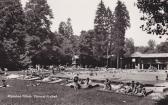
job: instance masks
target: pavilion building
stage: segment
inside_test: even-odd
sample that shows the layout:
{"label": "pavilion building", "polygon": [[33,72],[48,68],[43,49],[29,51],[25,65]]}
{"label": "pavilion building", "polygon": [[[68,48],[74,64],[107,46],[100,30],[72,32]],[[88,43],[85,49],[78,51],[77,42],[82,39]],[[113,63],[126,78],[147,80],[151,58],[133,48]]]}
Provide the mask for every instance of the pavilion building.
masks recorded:
{"label": "pavilion building", "polygon": [[129,63],[126,64],[127,67],[134,69],[149,69],[151,68],[156,69],[160,69],[165,70],[163,69],[168,69],[168,53],[157,53],[147,54],[143,54],[139,52],[136,52],[132,54],[130,58],[129,56]]}

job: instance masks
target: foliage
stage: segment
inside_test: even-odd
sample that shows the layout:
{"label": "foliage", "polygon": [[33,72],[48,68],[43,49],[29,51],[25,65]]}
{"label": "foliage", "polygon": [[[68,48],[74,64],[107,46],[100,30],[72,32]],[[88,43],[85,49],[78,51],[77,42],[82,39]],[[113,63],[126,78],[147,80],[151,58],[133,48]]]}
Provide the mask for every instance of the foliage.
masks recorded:
{"label": "foliage", "polygon": [[157,52],[162,53],[168,53],[168,42],[167,41],[165,42],[160,43],[157,47]]}
{"label": "foliage", "polygon": [[129,14],[126,8],[125,4],[123,4],[120,0],[119,2],[118,0],[117,5],[115,9],[114,15],[115,15],[114,32],[115,32],[114,37],[115,41],[114,42],[114,50],[115,48],[114,53],[118,56],[123,56],[124,53],[123,48],[124,50],[125,38],[125,33],[127,28],[130,27],[130,19]]}
{"label": "foliage", "polygon": [[94,41],[94,34],[95,34],[93,30],[88,30],[90,31],[85,32],[87,31],[82,31],[80,37],[80,46],[79,44],[80,48],[80,53],[87,55],[92,55],[93,57],[94,53],[94,48],[93,50],[94,45],[93,47]]}
{"label": "foliage", "polygon": [[87,31],[81,31],[80,40],[79,48],[80,52],[80,62],[83,66],[88,65],[94,65],[95,61],[96,63],[94,56],[95,55],[94,52],[95,54],[94,47],[95,34],[94,30],[91,30]]}
{"label": "foliage", "polygon": [[130,39],[126,38],[125,43],[125,52],[127,52],[123,55],[126,57],[130,57],[132,53],[133,54],[135,51],[134,41],[131,37]]}
{"label": "foliage", "polygon": [[59,27],[58,31],[59,29],[59,34],[62,35],[63,40],[62,47],[62,48],[66,55],[72,56],[73,55],[78,54],[79,37],[75,35],[73,35],[73,29],[71,24],[71,20],[72,19],[68,18],[66,24],[65,22],[61,22],[59,26]]}
{"label": "foliage", "polygon": [[156,44],[155,40],[150,40],[148,41],[148,45],[151,49],[155,49],[156,45]]}
{"label": "foliage", "polygon": [[96,13],[96,15],[94,20],[94,24],[95,38],[95,46],[94,46],[96,51],[95,52],[95,56],[96,54],[97,58],[99,58],[105,55],[106,55],[107,48],[106,47],[108,43],[107,44],[108,32],[107,17],[107,12],[103,1],[101,1],[98,6]]}
{"label": "foliage", "polygon": [[79,48],[80,40],[80,36],[75,35],[71,35],[70,40],[71,40],[72,48],[73,55],[79,55],[79,51],[80,53]]}
{"label": "foliage", "polygon": [[73,31],[71,23],[71,19],[69,18],[68,17],[66,24],[65,22],[61,22],[59,26],[59,30],[58,28],[60,34],[61,34],[65,37],[69,39],[73,34]]}
{"label": "foliage", "polygon": [[1,63],[2,64],[1,66],[13,69],[19,68],[27,66],[30,62],[29,56],[28,58],[25,46],[26,44],[25,38],[27,35],[25,25],[25,18],[24,13],[22,9],[22,6],[19,0],[1,0],[0,5],[0,23],[1,21],[0,28],[0,37],[1,55],[2,60]]}
{"label": "foliage", "polygon": [[[29,0],[26,5],[25,9],[26,21],[26,30],[29,36],[26,37],[26,41],[28,42],[27,47],[27,48],[29,51],[29,56],[31,56],[32,60],[34,59],[33,57],[41,59],[39,56],[45,49],[46,51],[49,44],[50,46],[51,40],[50,38],[51,32],[50,30],[51,20],[49,20],[53,18],[52,12],[46,0]],[[41,57],[43,57],[42,55]],[[39,57],[36,57],[37,56]]]}
{"label": "foliage", "polygon": [[158,52],[156,47],[157,47],[155,40],[149,40],[148,42],[148,46],[142,46],[136,47],[136,51],[138,52],[145,53],[157,53]]}
{"label": "foliage", "polygon": [[125,4],[123,4],[120,0],[119,2],[118,0],[117,5],[114,12],[115,21],[114,26],[114,34],[113,38],[115,39],[113,43],[113,52],[116,56],[117,62],[117,68],[119,68],[120,57],[121,58],[123,57],[125,52],[124,50],[125,40],[125,36],[126,30],[129,26],[130,28],[130,21],[129,12],[128,12],[126,7]]}
{"label": "foliage", "polygon": [[156,44],[155,40],[149,40],[148,43],[148,45],[145,50],[144,53],[156,53],[156,49],[154,48],[156,48]]}
{"label": "foliage", "polygon": [[168,35],[168,30],[167,32],[168,28],[168,1],[166,0],[137,0],[137,6],[142,13],[144,14],[141,18],[141,20],[146,21],[144,22],[146,23],[141,26],[142,30],[148,32],[146,33],[160,35],[160,39],[161,37],[161,35]]}

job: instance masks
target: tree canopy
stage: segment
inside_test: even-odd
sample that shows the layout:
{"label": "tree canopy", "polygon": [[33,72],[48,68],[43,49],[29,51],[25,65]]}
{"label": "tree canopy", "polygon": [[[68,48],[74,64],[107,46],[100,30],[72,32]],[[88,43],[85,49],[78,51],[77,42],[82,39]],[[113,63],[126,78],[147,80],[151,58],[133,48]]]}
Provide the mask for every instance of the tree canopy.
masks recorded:
{"label": "tree canopy", "polygon": [[[129,19],[129,15],[125,5],[119,0],[113,13],[108,6],[107,9],[103,1],[98,4],[94,21],[94,28],[87,31],[82,31],[80,36],[74,35],[72,26],[71,22],[71,18],[68,18],[66,22],[63,21],[59,23],[58,31],[52,32],[51,27],[53,16],[52,11],[46,0],[28,0],[24,9],[22,7],[20,0],[1,0],[0,5],[0,56],[1,58],[0,62],[0,66],[5,67],[9,65],[14,68],[19,68],[28,67],[30,64],[33,65],[39,64],[44,65],[61,65],[72,64],[72,59],[74,55],[79,55],[80,62],[83,66],[88,65],[89,67],[102,66],[108,66],[108,61],[112,60],[110,58],[113,54],[119,58],[124,56],[125,44],[125,34],[126,30],[130,25]],[[129,41],[127,45],[129,46]]]}
{"label": "tree canopy", "polygon": [[30,62],[29,58],[26,57],[26,43],[25,38],[27,35],[25,24],[25,17],[24,13],[22,9],[22,6],[19,0],[1,0],[0,5],[0,20],[1,24],[0,25],[0,37],[1,55],[2,59],[1,60],[1,65],[7,67],[7,65],[10,65],[11,68],[21,67],[25,66]]}
{"label": "tree canopy", "polygon": [[168,1],[166,0],[137,0],[137,6],[140,11],[144,14],[141,18],[141,21],[142,19],[145,23],[139,28],[142,28],[142,30],[147,32],[148,34],[152,34],[159,35],[160,39],[162,36],[163,35],[168,35],[168,30],[167,32],[168,28]]}
{"label": "tree canopy", "polygon": [[129,12],[128,12],[126,7],[125,4],[120,1],[119,2],[118,0],[117,5],[114,12],[115,19],[114,28],[114,37],[113,37],[115,40],[113,44],[114,44],[114,51],[113,49],[115,56],[116,54],[117,60],[117,69],[118,67],[118,63],[120,59],[121,58],[123,57],[125,52],[124,50],[125,40],[125,36],[126,30],[129,26],[130,28],[130,21]]}

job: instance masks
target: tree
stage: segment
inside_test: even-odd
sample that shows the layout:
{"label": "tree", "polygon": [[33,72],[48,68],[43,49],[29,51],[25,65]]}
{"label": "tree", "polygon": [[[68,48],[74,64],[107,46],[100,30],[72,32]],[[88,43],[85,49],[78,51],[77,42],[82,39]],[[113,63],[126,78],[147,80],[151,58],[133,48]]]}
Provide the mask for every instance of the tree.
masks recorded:
{"label": "tree", "polygon": [[167,32],[168,28],[168,1],[166,0],[137,0],[137,6],[140,11],[144,14],[141,18],[141,20],[145,21],[145,25],[144,23],[140,28],[142,28],[142,30],[147,32],[149,34],[155,34],[160,36],[161,39],[161,35],[168,35],[168,30]]}
{"label": "tree", "polygon": [[155,49],[156,45],[156,44],[155,40],[150,40],[148,41],[148,45],[151,49]]}
{"label": "tree", "polygon": [[61,48],[63,51],[66,57],[65,59],[67,59],[67,60],[70,64],[70,60],[74,55],[79,54],[78,46],[79,44],[79,37],[75,35],[73,35],[73,29],[71,23],[71,19],[69,18],[68,17],[67,22],[61,22],[58,29],[59,30],[59,34],[60,34],[62,39],[63,39],[61,44]]}
{"label": "tree", "polygon": [[96,63],[95,59],[96,57],[94,53],[95,53],[94,46],[95,34],[94,30],[90,30],[88,31],[81,31],[80,40],[79,48],[80,50],[80,62],[83,66],[87,65],[88,66],[95,65],[93,66],[97,65],[94,63]]}
{"label": "tree", "polygon": [[[33,57],[35,57],[41,53],[41,51],[42,51],[46,50],[48,45],[51,43],[51,39],[49,38],[51,34],[50,26],[51,24],[51,20],[53,17],[52,12],[48,4],[47,5],[47,0],[29,0],[26,5],[25,9],[26,21],[26,31],[27,31],[29,35],[26,39],[29,42],[27,46],[28,46],[29,51],[29,55],[31,55],[33,59]],[[40,56],[43,57],[45,56]]]}
{"label": "tree", "polygon": [[162,53],[168,53],[168,42],[167,41],[165,42],[160,43],[157,47],[157,52]]}
{"label": "tree", "polygon": [[94,45],[93,47],[94,33],[95,35],[94,30],[88,30],[90,31],[85,32],[87,31],[82,31],[80,37],[80,46],[79,44],[80,48],[80,53],[87,55],[92,55],[93,57],[94,53],[93,49]]}
{"label": "tree", "polygon": [[68,18],[67,21],[67,33],[69,35],[67,35],[69,39],[73,34],[73,29],[71,23],[71,18]]}
{"label": "tree", "polygon": [[59,29],[59,34],[62,35],[63,42],[61,46],[63,50],[65,53],[65,54],[70,55],[72,56],[73,54],[72,47],[72,43],[71,38],[75,39],[74,38],[72,35],[73,35],[73,30],[71,24],[71,20],[72,19],[68,18],[66,24],[65,22],[61,22],[58,31]]}
{"label": "tree", "polygon": [[145,46],[139,46],[135,48],[135,52],[146,53],[146,50],[149,49]]}
{"label": "tree", "polygon": [[76,35],[71,35],[70,39],[71,41],[72,47],[73,55],[79,55],[79,49],[80,37]]}
{"label": "tree", "polygon": [[159,46],[156,46],[156,44],[155,40],[149,40],[148,42],[148,46],[142,46],[136,47],[135,51],[136,49],[136,52],[147,53],[154,53],[158,52],[157,49],[158,51],[157,47]]}
{"label": "tree", "polygon": [[58,31],[59,29],[59,34],[64,35],[62,36],[68,37],[67,26],[68,25],[64,22],[60,22],[59,27]]}
{"label": "tree", "polygon": [[108,32],[107,45],[108,49],[107,47],[108,52],[107,50],[107,55],[110,55],[108,54],[112,55],[113,49],[112,50],[114,39],[113,35],[114,37],[114,16],[112,12],[109,7],[108,7],[106,11],[107,11],[107,27],[108,31],[106,32]]}
{"label": "tree", "polygon": [[113,49],[115,56],[116,54],[117,60],[117,67],[118,69],[119,61],[120,57],[123,57],[124,52],[123,48],[124,50],[125,38],[125,33],[127,28],[130,27],[130,20],[129,13],[126,8],[125,4],[123,4],[120,0],[119,2],[118,0],[117,5],[115,9],[114,16],[115,14],[115,20],[114,27],[115,27],[113,31],[114,31],[115,34],[114,34],[113,38],[115,39],[114,44],[114,51]]}
{"label": "tree", "polygon": [[[1,0],[0,5],[0,20],[1,24],[0,25],[0,36],[1,56],[1,57],[5,59],[1,59],[1,63],[3,67],[11,68],[15,70],[26,66],[30,63],[30,59],[27,56],[27,54],[25,46],[26,45],[25,38],[27,35],[25,25],[25,18],[21,3],[20,2],[19,0]],[[2,61],[3,60],[5,61]]]}
{"label": "tree", "polygon": [[148,41],[148,45],[149,46],[145,47],[144,53],[156,53],[156,49],[154,48],[156,48],[156,44],[155,40],[150,40]]}
{"label": "tree", "polygon": [[61,22],[59,26],[59,27],[58,31],[59,29],[59,34],[61,34],[65,37],[69,39],[73,34],[73,29],[71,23],[71,19],[69,18],[68,17],[67,22]]}
{"label": "tree", "polygon": [[94,23],[95,39],[95,51],[96,49],[95,55],[96,55],[98,59],[104,56],[106,56],[107,48],[108,47],[106,47],[108,43],[107,44],[108,40],[107,42],[108,35],[108,31],[107,18],[107,12],[103,1],[101,0],[101,1],[98,6],[96,13],[95,20],[94,18]]}
{"label": "tree", "polygon": [[124,56],[126,57],[130,57],[132,53],[133,54],[135,51],[134,41],[131,37],[130,39],[126,38],[125,43],[125,52]]}

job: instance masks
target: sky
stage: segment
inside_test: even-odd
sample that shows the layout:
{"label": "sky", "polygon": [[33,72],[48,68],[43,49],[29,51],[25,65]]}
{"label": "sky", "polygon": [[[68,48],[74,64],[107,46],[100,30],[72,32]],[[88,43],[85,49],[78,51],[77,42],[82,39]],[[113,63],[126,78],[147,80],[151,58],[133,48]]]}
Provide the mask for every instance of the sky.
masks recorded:
{"label": "sky", "polygon": [[[97,7],[101,0],[48,0],[48,3],[53,12],[54,18],[52,21],[53,25],[52,23],[51,29],[53,32],[58,30],[59,24],[62,21],[67,21],[68,18],[71,18],[72,27],[75,35],[80,35],[80,33],[82,30],[86,30],[86,31],[94,28],[94,20],[96,13]],[[130,19],[131,27],[127,29],[126,33],[126,37],[128,38],[132,38],[134,41],[135,46],[146,46],[148,41],[151,40],[149,39],[155,40],[156,44],[158,44],[161,42],[165,41],[167,37],[165,37],[159,38],[158,36],[154,35],[147,34],[139,28],[143,23],[143,21],[140,21],[140,17],[142,16],[142,12],[141,14],[138,9],[134,4],[137,1],[135,0],[121,0],[126,6],[130,16]],[[118,0],[103,0],[104,3],[106,7],[110,7],[111,10],[114,11],[116,4]],[[23,7],[27,1],[28,0],[21,0]]]}

